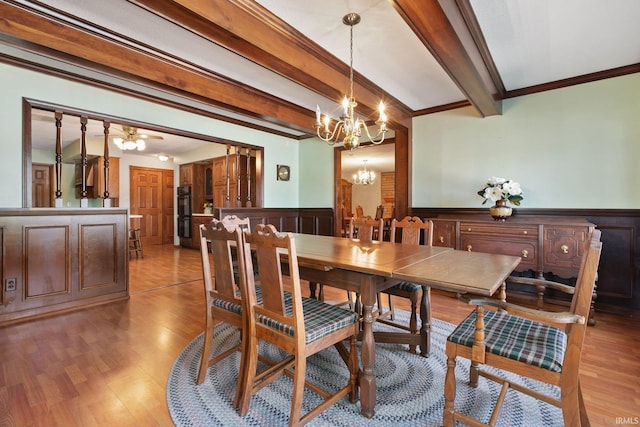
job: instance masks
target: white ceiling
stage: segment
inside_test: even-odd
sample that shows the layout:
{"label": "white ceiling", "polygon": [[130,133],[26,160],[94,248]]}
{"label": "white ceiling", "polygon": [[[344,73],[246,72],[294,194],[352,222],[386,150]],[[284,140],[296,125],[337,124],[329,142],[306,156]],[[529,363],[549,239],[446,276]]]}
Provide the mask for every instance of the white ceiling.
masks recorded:
{"label": "white ceiling", "polygon": [[[640,63],[640,0],[469,0],[502,83],[507,91],[514,90]],[[342,17],[349,12],[359,13],[363,19],[354,29],[354,69],[415,112],[465,100],[462,92],[387,0],[256,0],[264,7],[345,63],[349,64],[349,28],[342,23]],[[89,2],[82,0],[48,0],[47,5],[83,20],[80,25],[92,23],[139,41],[149,46],[179,57],[249,86],[254,87],[312,111],[319,105],[325,111],[335,111],[338,107],[335,100],[324,98],[286,77],[274,73],[232,52],[151,13],[126,0],[111,0],[107,2]],[[185,144],[173,145],[170,137],[166,136],[161,149],[169,154],[178,147],[185,150]],[[43,8],[40,3],[21,0],[17,2]],[[59,62],[57,66],[70,68],[74,66]],[[263,126],[277,128],[273,123],[263,122]],[[98,76],[106,81],[115,77]],[[38,127],[34,125],[34,135],[38,133]],[[87,73],[91,71],[75,69]]]}

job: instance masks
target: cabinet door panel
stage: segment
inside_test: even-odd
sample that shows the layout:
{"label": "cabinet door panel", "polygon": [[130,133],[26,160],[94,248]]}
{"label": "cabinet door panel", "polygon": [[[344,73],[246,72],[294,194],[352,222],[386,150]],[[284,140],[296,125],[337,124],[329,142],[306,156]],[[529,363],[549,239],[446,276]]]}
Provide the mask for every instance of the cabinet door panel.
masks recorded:
{"label": "cabinet door panel", "polygon": [[455,248],[456,242],[456,223],[452,221],[433,221],[434,226],[433,243],[434,246],[448,247]]}
{"label": "cabinet door panel", "polygon": [[579,269],[584,249],[584,245],[589,231],[589,227],[571,227],[545,226],[544,235],[545,258],[544,260],[545,270],[561,276],[572,277]]}

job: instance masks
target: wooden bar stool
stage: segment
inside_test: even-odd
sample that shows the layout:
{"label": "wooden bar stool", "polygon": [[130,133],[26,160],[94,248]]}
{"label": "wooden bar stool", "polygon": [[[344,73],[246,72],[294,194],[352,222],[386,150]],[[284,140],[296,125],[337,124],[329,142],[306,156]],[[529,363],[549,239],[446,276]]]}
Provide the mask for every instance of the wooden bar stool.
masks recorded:
{"label": "wooden bar stool", "polygon": [[140,235],[140,221],[143,215],[129,215],[130,222],[129,235],[129,256],[130,258],[134,252],[137,260],[137,257],[144,258],[143,253],[143,249],[141,240]]}

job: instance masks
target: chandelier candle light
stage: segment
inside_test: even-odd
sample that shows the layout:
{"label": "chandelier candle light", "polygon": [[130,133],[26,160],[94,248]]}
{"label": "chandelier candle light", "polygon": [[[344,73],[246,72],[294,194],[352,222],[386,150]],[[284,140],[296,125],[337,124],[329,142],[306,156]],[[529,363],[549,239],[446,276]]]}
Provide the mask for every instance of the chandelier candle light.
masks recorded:
{"label": "chandelier candle light", "polygon": [[364,168],[353,175],[354,184],[359,185],[366,185],[373,184],[375,180],[376,176],[375,172],[366,169],[366,164],[367,160],[363,160]]}
{"label": "chandelier candle light", "polygon": [[378,132],[375,136],[371,136],[368,128],[363,119],[357,117],[356,119],[354,110],[357,105],[353,92],[353,27],[360,22],[360,15],[353,13],[349,13],[343,17],[342,22],[350,27],[350,76],[349,97],[345,96],[342,102],[343,114],[331,131],[331,119],[326,113],[322,119],[322,114],[319,106],[317,106],[316,113],[316,121],[315,126],[318,137],[330,145],[336,144],[344,134],[342,141],[345,149],[353,150],[359,147],[360,143],[359,139],[363,130],[371,143],[375,144],[379,144],[383,142],[387,131],[386,123],[387,119],[384,109],[384,103],[381,101],[378,108],[379,117],[375,124],[378,125]]}

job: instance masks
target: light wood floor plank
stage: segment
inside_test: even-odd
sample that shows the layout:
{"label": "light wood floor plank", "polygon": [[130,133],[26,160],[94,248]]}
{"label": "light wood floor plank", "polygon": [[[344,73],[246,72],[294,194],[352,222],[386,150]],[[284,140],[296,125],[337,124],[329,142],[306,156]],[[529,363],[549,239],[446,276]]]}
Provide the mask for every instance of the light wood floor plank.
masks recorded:
{"label": "light wood floor plank", "polygon": [[[198,251],[165,246],[145,246],[145,259],[132,259],[129,265],[131,299],[0,328],[0,425],[5,426],[148,426],[173,426],[166,406],[165,395],[166,380],[175,358],[190,341],[202,331],[204,324],[204,300],[200,261]],[[581,373],[587,406],[593,426],[616,426],[616,417],[636,417],[640,415],[640,320],[596,313],[597,325],[587,329]],[[473,308],[444,293],[433,292],[433,316],[452,323],[459,323]],[[327,299],[341,299],[345,292],[327,288]],[[409,309],[405,301],[397,301],[397,307]]]}

